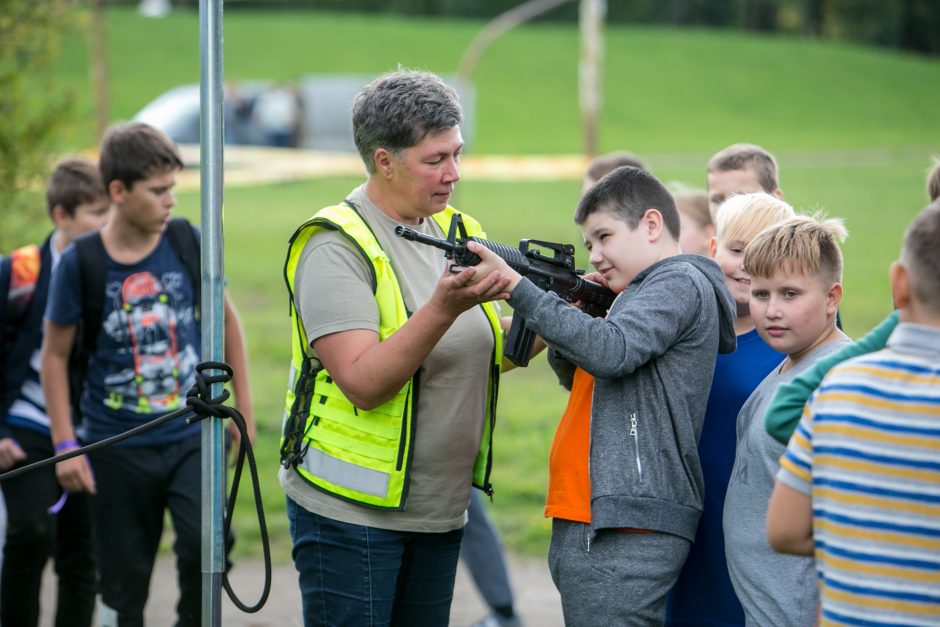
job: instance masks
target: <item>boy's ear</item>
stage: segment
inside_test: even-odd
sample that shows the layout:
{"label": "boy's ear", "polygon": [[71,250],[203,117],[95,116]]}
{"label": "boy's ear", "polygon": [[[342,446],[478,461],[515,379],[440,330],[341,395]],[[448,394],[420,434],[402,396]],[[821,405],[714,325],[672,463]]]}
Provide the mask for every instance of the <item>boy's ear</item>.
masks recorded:
{"label": "boy's ear", "polygon": [[829,287],[827,295],[827,303],[826,307],[827,315],[834,316],[836,315],[843,293],[843,288],[840,282],[835,282]]}
{"label": "boy's ear", "polygon": [[59,204],[54,206],[50,212],[50,217],[56,227],[57,228],[61,228],[70,216],[63,205]]}
{"label": "boy's ear", "polygon": [[709,242],[709,255],[711,259],[715,259],[717,254],[717,236],[712,236]]}
{"label": "boy's ear", "polygon": [[905,266],[900,261],[894,261],[891,266],[889,273],[894,307],[900,310],[909,306],[911,299],[911,295],[909,275]]}
{"label": "boy's ear", "polygon": [[643,229],[650,242],[654,242],[658,240],[664,231],[664,223],[662,214],[658,209],[650,208],[644,214],[638,227]]}
{"label": "boy's ear", "polygon": [[119,204],[123,202],[129,190],[121,180],[112,180],[108,185],[108,195],[112,202]]}
{"label": "boy's ear", "polygon": [[778,199],[783,200],[784,196],[782,191],[780,188],[776,188],[772,193],[772,195],[776,197]]}

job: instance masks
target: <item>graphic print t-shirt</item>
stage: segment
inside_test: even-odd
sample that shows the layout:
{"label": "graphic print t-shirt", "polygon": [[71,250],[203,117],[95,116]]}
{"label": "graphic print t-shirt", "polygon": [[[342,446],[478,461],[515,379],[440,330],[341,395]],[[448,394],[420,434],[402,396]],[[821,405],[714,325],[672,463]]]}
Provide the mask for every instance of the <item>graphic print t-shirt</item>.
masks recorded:
{"label": "graphic print t-shirt", "polygon": [[[83,422],[80,433],[83,441],[94,442],[122,432],[184,406],[186,393],[192,387],[200,346],[199,327],[195,319],[192,284],[187,271],[167,239],[163,237],[153,252],[138,263],[127,265],[107,259],[102,319],[94,353],[90,358],[81,403]],[[61,262],[53,276],[46,316],[52,322],[65,325],[76,324],[81,320],[83,308],[77,256],[73,246],[63,253]],[[178,441],[198,432],[198,424],[187,425],[184,418],[171,421],[128,441],[128,445],[150,445]]]}

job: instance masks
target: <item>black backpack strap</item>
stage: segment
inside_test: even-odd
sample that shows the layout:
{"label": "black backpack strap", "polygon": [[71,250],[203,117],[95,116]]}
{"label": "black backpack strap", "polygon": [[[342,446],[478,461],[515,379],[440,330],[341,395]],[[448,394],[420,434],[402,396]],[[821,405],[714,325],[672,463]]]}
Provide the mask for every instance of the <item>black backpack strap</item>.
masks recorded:
{"label": "black backpack strap", "polygon": [[78,266],[78,276],[82,300],[82,316],[79,321],[69,361],[70,399],[73,412],[73,420],[77,425],[81,420],[80,403],[90,356],[94,353],[97,339],[102,326],[108,257],[99,232],[95,231],[81,236],[74,240]]}
{"label": "black backpack strap", "polygon": [[201,262],[200,243],[191,224],[185,218],[175,217],[168,223],[166,233],[172,247],[184,265],[190,277],[193,289],[194,309],[196,320],[200,319],[201,297]]}
{"label": "black backpack strap", "polygon": [[74,242],[77,256],[80,286],[82,297],[82,316],[76,338],[76,346],[84,350],[89,356],[94,350],[102,322],[105,293],[107,255],[99,232],[95,231],[77,238]]}

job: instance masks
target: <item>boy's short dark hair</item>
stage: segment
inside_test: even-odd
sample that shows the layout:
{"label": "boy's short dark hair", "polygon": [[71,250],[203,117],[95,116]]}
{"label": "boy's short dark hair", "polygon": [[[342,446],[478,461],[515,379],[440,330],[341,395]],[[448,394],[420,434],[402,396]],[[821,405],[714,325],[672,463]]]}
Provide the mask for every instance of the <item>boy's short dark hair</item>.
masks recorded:
{"label": "boy's short dark hair", "polygon": [[933,315],[940,315],[940,248],[937,244],[940,240],[940,200],[936,200],[915,217],[904,235],[901,259],[909,274],[911,291],[919,303]]}
{"label": "boy's short dark hair", "polygon": [[937,201],[940,197],[940,158],[937,158],[927,177],[927,192],[930,202]]}
{"label": "boy's short dark hair", "polygon": [[138,181],[168,170],[172,171],[181,170],[184,166],[176,146],[171,139],[162,132],[153,127],[143,123],[136,122],[116,125],[107,130],[102,140],[99,161],[99,166],[104,186],[107,189],[112,181],[120,181],[129,189]]}
{"label": "boy's short dark hair", "polygon": [[403,150],[417,145],[428,135],[434,135],[458,126],[462,120],[462,112],[457,92],[437,76],[428,72],[402,69],[382,75],[361,90],[354,99],[352,114],[354,140],[361,157],[370,174],[375,173],[376,168],[373,157],[375,150],[382,147],[397,155]]}
{"label": "boy's short dark hair", "polygon": [[596,182],[607,174],[620,167],[629,166],[647,170],[646,166],[641,160],[631,153],[626,151],[616,151],[593,158],[588,164],[585,175],[589,179]]}
{"label": "boy's short dark hair", "polygon": [[644,169],[623,165],[598,180],[584,195],[578,205],[574,218],[576,224],[583,224],[591,214],[601,211],[606,211],[625,220],[631,230],[636,228],[647,209],[655,208],[662,214],[665,226],[673,238],[678,240],[680,228],[679,216],[673,197],[656,177]]}
{"label": "boy's short dark hair", "polygon": [[73,216],[77,207],[82,204],[91,202],[103,198],[107,198],[107,193],[102,181],[98,166],[88,158],[80,156],[70,156],[62,159],[56,164],[49,178],[46,189],[47,208],[50,214],[56,206],[62,206],[68,215]]}
{"label": "boy's short dark hair", "polygon": [[777,163],[773,155],[760,146],[754,144],[740,143],[731,145],[715,154],[708,162],[708,172],[721,172],[737,170],[750,169],[755,173],[762,188],[768,193],[772,193],[779,188],[778,169]]}

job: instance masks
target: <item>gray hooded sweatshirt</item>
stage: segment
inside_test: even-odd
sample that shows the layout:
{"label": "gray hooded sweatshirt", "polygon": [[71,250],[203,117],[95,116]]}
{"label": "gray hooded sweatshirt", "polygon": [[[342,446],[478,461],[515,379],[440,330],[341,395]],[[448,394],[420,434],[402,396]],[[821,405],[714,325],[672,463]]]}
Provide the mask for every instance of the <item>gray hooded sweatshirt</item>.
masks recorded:
{"label": "gray hooded sweatshirt", "polygon": [[637,275],[613,304],[606,318],[593,318],[524,279],[516,286],[508,303],[562,357],[595,376],[590,433],[591,526],[594,531],[610,528],[638,528],[670,533],[693,541],[703,504],[704,485],[697,449],[717,354],[735,351],[735,305],[718,264],[703,256],[681,254],[658,261]]}

